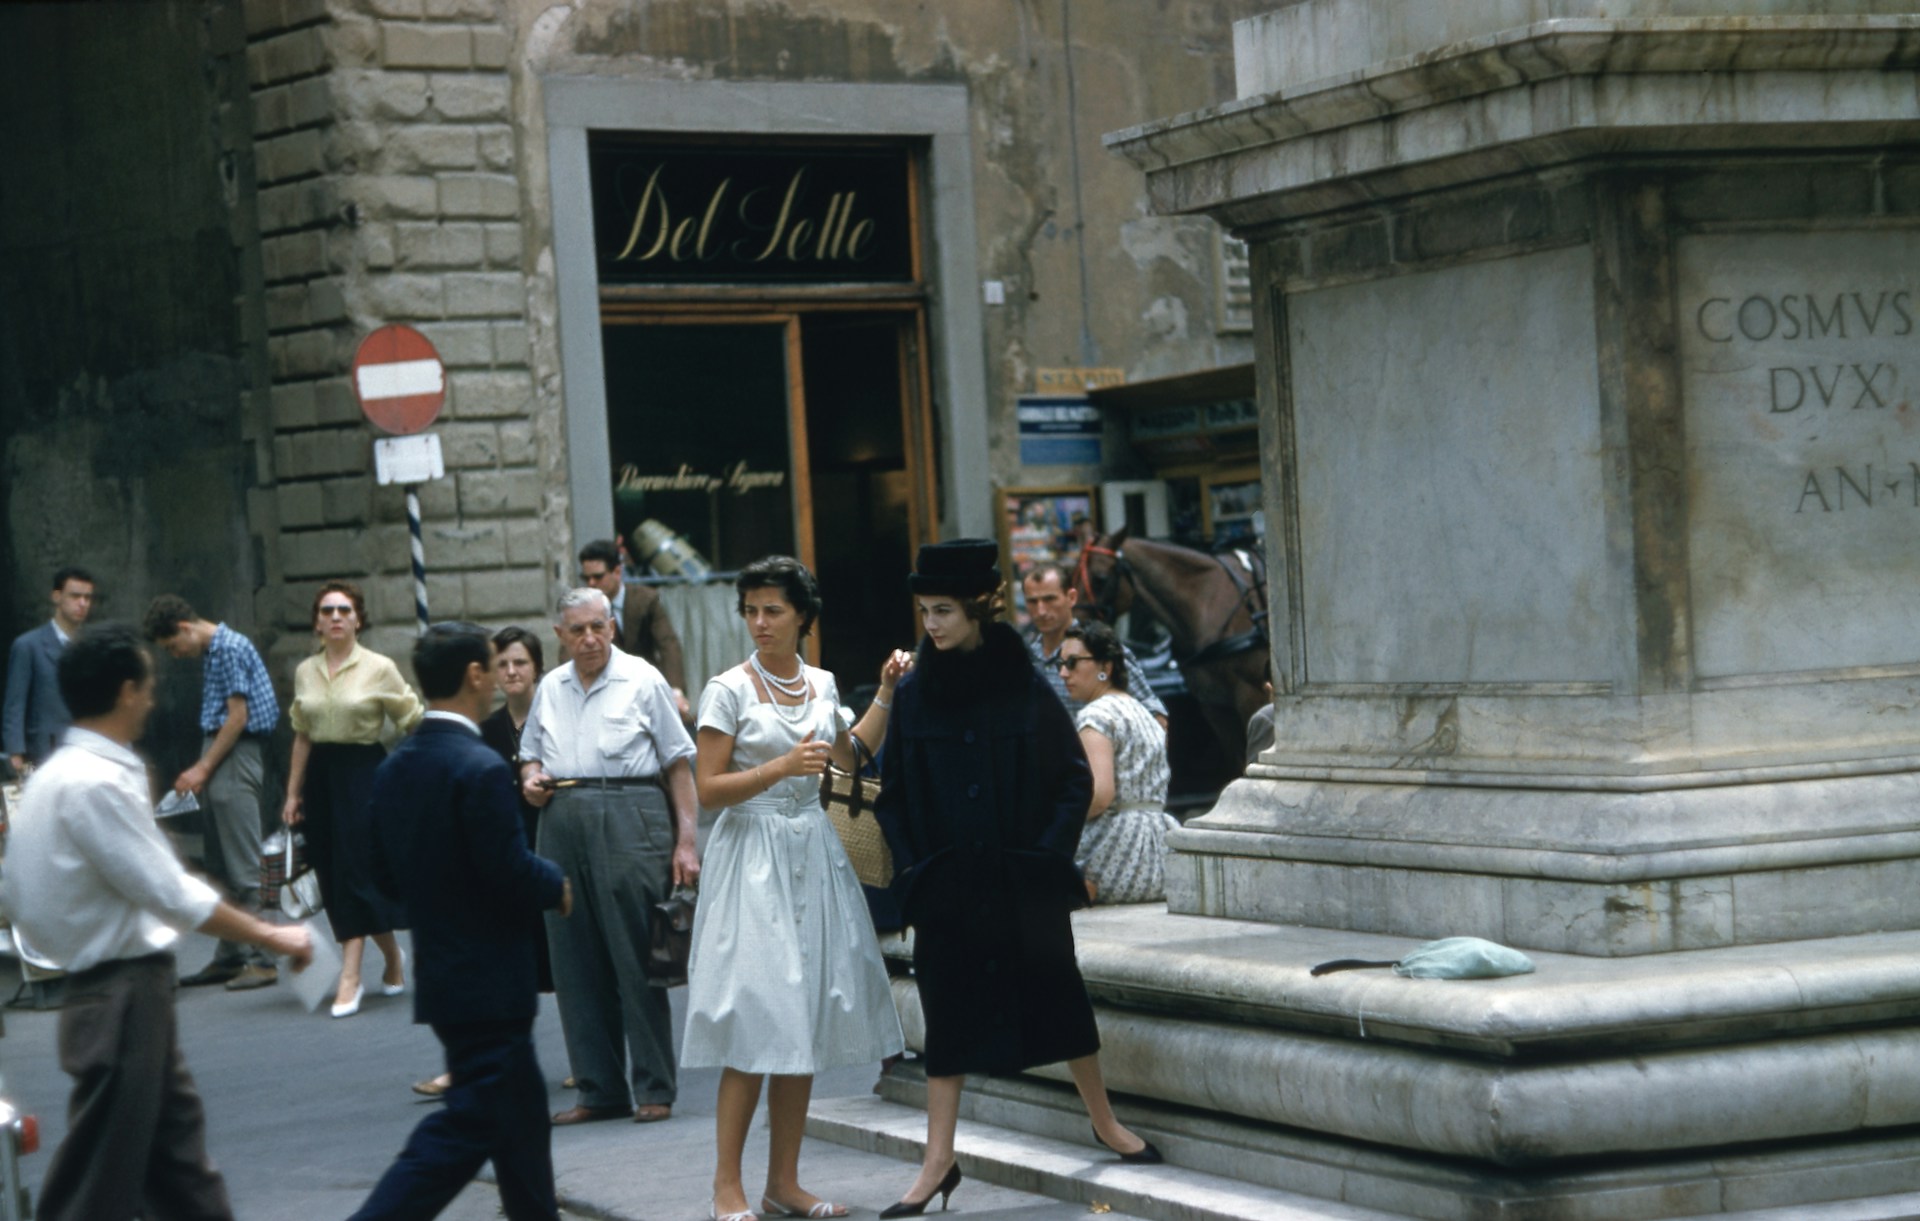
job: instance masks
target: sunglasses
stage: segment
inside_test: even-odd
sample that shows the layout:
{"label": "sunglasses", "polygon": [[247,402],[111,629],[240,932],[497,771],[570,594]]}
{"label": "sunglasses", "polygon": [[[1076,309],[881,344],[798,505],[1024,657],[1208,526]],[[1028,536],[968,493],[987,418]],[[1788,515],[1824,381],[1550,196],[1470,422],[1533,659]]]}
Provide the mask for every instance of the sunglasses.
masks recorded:
{"label": "sunglasses", "polygon": [[1081,655],[1076,657],[1062,658],[1056,663],[1058,669],[1072,671],[1078,664],[1095,662],[1096,659],[1088,655]]}
{"label": "sunglasses", "polygon": [[318,608],[317,615],[325,617],[343,617],[355,614],[354,608],[350,605],[323,604]]}

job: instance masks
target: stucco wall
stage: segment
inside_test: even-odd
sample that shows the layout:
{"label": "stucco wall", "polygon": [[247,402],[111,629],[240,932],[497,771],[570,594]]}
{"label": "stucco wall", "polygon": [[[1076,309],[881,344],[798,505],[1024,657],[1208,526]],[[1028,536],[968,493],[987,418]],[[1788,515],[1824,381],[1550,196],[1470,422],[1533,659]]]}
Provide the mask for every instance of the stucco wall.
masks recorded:
{"label": "stucco wall", "polygon": [[[1232,21],[1268,7],[1260,0],[999,0],[935,6],[891,0],[660,0],[508,1],[514,36],[514,105],[529,250],[551,248],[552,216],[545,176],[541,80],[554,75],[650,79],[964,84],[973,102],[973,173],[980,279],[1005,283],[1006,304],[985,307],[983,353],[938,352],[939,359],[983,361],[986,381],[986,410],[993,483],[1014,485],[1083,480],[1102,473],[1086,467],[1020,467],[1013,397],[1031,387],[1037,367],[1116,366],[1137,380],[1251,360],[1250,338],[1218,330],[1215,235],[1211,222],[1147,216],[1142,181],[1134,168],[1104,153],[1103,133],[1232,97]],[[544,386],[558,356],[535,343],[535,371]],[[981,296],[981,284],[935,284],[936,294]],[[1107,476],[1136,472],[1109,443]]]}

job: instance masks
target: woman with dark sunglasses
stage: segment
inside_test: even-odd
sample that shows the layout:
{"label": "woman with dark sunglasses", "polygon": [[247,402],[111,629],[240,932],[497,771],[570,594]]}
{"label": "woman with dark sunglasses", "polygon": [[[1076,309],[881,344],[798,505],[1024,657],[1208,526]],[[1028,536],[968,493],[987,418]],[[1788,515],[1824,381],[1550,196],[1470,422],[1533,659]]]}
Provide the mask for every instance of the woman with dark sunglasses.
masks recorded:
{"label": "woman with dark sunglasses", "polygon": [[384,955],[381,994],[395,997],[405,991],[405,961],[393,932],[403,922],[399,906],[373,883],[371,863],[373,813],[369,806],[373,773],[387,753],[380,739],[388,721],[405,734],[423,718],[424,706],[390,659],[358,644],[358,632],[367,624],[364,597],[356,584],[344,581],[329,581],[314,596],[312,623],[322,649],[297,666],[289,720],[294,732],[283,822],[304,832],[309,859],[319,877],[325,913],[342,950],[343,966],[331,1017],[344,1018],[358,1013],[364,994],[361,971],[366,938],[372,937]]}
{"label": "woman with dark sunglasses", "polygon": [[1165,900],[1166,833],[1178,823],[1164,810],[1170,777],[1164,728],[1129,690],[1130,675],[1121,642],[1110,627],[1096,621],[1069,627],[1059,650],[1059,667],[1072,702],[1078,706],[1073,719],[1092,774],[1093,795],[1075,859],[1085,877],[1089,896],[1097,903],[1139,903]]}

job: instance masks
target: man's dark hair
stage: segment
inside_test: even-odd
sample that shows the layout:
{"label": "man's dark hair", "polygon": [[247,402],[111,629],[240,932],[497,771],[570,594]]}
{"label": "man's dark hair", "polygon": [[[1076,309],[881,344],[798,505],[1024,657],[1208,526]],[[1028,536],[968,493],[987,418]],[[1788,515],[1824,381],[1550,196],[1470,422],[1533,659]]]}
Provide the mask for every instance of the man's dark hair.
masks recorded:
{"label": "man's dark hair", "polygon": [[593,540],[581,548],[577,558],[583,564],[591,560],[601,562],[609,572],[619,571],[622,567],[618,546],[612,539]]}
{"label": "man's dark hair", "polygon": [[55,591],[61,591],[69,580],[78,580],[91,585],[97,584],[96,580],[87,569],[77,566],[67,566],[54,571],[51,589]]}
{"label": "man's dark hair", "polygon": [[777,588],[801,618],[800,636],[804,638],[809,634],[823,604],[817,581],[809,569],[798,560],[788,556],[776,555],[756,560],[741,569],[735,581],[737,596],[736,613],[744,614],[746,596],[752,589]]}
{"label": "man's dark hair", "polygon": [[1042,579],[1050,574],[1054,576],[1063,592],[1072,589],[1072,578],[1065,567],[1058,563],[1049,561],[1034,564],[1026,569],[1021,576],[1021,584],[1031,580]]}
{"label": "man's dark hair", "polygon": [[143,683],[152,672],[151,662],[138,633],[130,624],[110,623],[87,629],[62,650],[57,669],[59,691],[72,717],[79,721],[107,715],[114,710],[125,682]]}
{"label": "man's dark hair", "polygon": [[444,622],[431,625],[421,636],[412,650],[412,663],[422,694],[429,700],[448,699],[460,693],[469,665],[478,664],[484,669],[490,667],[492,658],[490,638],[485,628],[469,622]]}
{"label": "man's dark hair", "polygon": [[496,653],[503,653],[510,645],[518,644],[525,648],[534,664],[537,676],[544,673],[543,649],[540,640],[535,634],[517,626],[509,626],[498,631],[492,638]]}
{"label": "man's dark hair", "polygon": [[164,594],[154,598],[147,609],[143,622],[145,636],[149,641],[162,642],[170,639],[180,631],[182,625],[197,621],[200,617],[190,604],[176,595]]}

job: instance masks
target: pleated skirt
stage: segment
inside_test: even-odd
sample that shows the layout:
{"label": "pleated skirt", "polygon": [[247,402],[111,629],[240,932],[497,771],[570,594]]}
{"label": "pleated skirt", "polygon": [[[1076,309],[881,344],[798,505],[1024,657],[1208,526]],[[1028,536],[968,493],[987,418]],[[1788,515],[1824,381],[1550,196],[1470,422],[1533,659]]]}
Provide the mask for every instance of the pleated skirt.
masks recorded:
{"label": "pleated skirt", "polygon": [[904,1041],[868,908],[857,878],[811,784],[791,784],[722,812],[710,833],[702,866],[689,973],[688,1012],[681,1053],[682,1068],[729,1067],[742,1072],[801,1075],[877,1061],[903,1050]]}
{"label": "pleated skirt", "polygon": [[375,816],[370,803],[373,775],[387,753],[380,744],[313,743],[303,793],[304,830],[310,859],[319,877],[326,916],[335,937],[340,941],[393,931],[404,926],[404,914],[397,900],[383,893],[374,883],[372,861]]}

